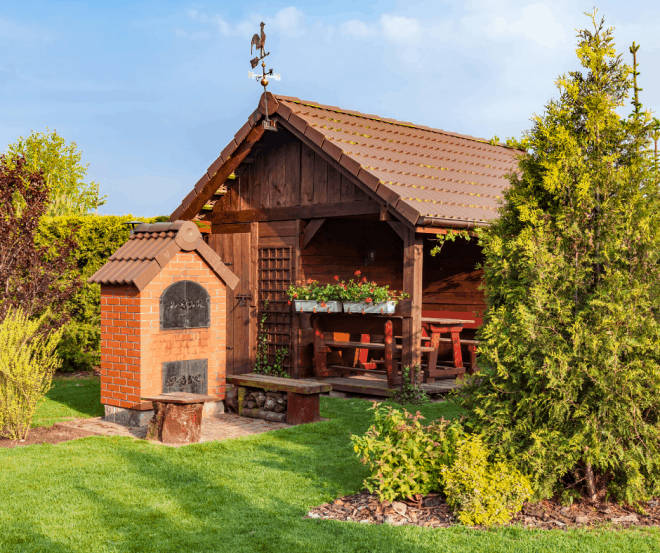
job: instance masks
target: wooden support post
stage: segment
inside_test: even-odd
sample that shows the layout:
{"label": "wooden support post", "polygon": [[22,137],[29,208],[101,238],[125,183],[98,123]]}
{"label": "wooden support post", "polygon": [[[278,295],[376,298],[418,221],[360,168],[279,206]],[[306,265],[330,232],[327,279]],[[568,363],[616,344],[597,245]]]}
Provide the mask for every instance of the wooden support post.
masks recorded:
{"label": "wooden support post", "polygon": [[314,364],[315,376],[318,378],[324,378],[328,376],[327,363],[327,352],[328,348],[325,344],[323,332],[319,320],[317,319],[313,322],[314,328]]}
{"label": "wooden support post", "polygon": [[398,378],[394,359],[393,358],[395,343],[394,345],[393,326],[392,321],[388,320],[385,324],[385,330],[384,339],[385,347],[384,356],[385,368],[388,384],[388,388],[394,388],[398,383]]}
{"label": "wooden support post", "polygon": [[421,362],[421,345],[422,331],[421,327],[422,305],[422,281],[423,259],[423,236],[416,236],[413,229],[406,228],[404,236],[403,277],[403,292],[410,295],[411,303],[411,317],[403,319],[402,338],[402,371],[404,366],[410,367],[410,380],[413,381],[413,367]]}

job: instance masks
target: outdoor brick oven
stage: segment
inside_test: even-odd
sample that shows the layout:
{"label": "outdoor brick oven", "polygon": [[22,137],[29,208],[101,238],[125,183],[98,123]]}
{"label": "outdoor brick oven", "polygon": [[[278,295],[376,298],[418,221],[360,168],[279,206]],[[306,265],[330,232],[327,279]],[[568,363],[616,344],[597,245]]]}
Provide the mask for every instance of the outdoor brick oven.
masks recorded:
{"label": "outdoor brick oven", "polygon": [[140,399],[164,392],[183,391],[214,396],[218,401],[205,404],[204,417],[224,409],[226,366],[226,287],[234,289],[239,280],[204,241],[196,225],[191,222],[177,221],[173,223],[140,224],[130,238],[88,281],[101,284],[101,401],[104,405],[106,419],[135,426],[145,425],[153,414],[153,405]]}

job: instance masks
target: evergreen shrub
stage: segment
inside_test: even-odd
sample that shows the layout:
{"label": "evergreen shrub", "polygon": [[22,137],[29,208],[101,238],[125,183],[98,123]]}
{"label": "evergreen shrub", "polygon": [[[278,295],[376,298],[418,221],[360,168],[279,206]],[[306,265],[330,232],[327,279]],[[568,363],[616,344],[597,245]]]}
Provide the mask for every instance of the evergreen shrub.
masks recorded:
{"label": "evergreen shrub", "polygon": [[[469,424],[492,452],[512,461],[530,480],[538,498],[575,489],[591,500],[611,498],[631,503],[660,495],[660,214],[657,180],[650,153],[651,115],[641,109],[634,80],[637,70],[625,64],[616,52],[612,32],[592,14],[593,30],[579,31],[577,54],[584,71],[573,71],[557,79],[559,97],[548,103],[543,114],[533,117],[533,128],[512,145],[520,150],[518,172],[512,174],[499,217],[482,236],[487,310],[479,334],[479,374],[462,390],[463,407],[468,410]],[[634,110],[627,118],[619,112],[632,91]]]}

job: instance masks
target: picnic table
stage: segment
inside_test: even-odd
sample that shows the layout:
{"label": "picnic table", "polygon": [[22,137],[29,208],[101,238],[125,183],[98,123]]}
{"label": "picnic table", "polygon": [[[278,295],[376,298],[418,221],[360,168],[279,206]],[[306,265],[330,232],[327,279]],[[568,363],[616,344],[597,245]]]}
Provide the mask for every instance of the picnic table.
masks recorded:
{"label": "picnic table", "polygon": [[[341,375],[353,375],[377,372],[386,374],[389,389],[400,386],[402,381],[398,369],[398,359],[401,359],[403,346],[396,343],[396,338],[401,336],[403,316],[383,314],[315,313],[310,318],[314,331],[314,364],[315,376],[320,379]],[[475,322],[468,320],[423,317],[422,324],[430,335],[430,344],[420,346],[421,352],[428,355],[426,379],[445,378],[465,373],[461,355],[459,334],[465,324]],[[382,370],[376,370],[372,364],[362,363],[359,367],[347,366],[346,360],[357,350],[366,351],[373,350],[383,352]],[[441,337],[445,333],[450,334],[453,345],[454,367],[437,369],[438,349]],[[342,351],[342,364],[328,365],[328,355],[336,351]],[[334,340],[334,333],[345,333],[362,336],[361,340]],[[369,337],[373,335],[383,335],[383,343],[373,343]]]}

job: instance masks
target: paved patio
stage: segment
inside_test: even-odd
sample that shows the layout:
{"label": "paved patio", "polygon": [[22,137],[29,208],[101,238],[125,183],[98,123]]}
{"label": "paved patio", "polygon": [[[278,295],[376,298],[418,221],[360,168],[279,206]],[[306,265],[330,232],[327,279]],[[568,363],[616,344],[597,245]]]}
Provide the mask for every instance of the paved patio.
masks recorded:
{"label": "paved patio", "polygon": [[[216,441],[253,435],[278,429],[291,427],[290,425],[270,422],[258,419],[254,419],[227,413],[203,419],[200,442]],[[133,437],[139,439],[145,439],[147,427],[128,427],[102,419],[100,416],[96,418],[84,419],[58,423],[58,426],[75,428],[87,431],[102,436],[120,436]],[[178,448],[178,445],[162,444]],[[156,440],[151,442],[161,444]]]}

